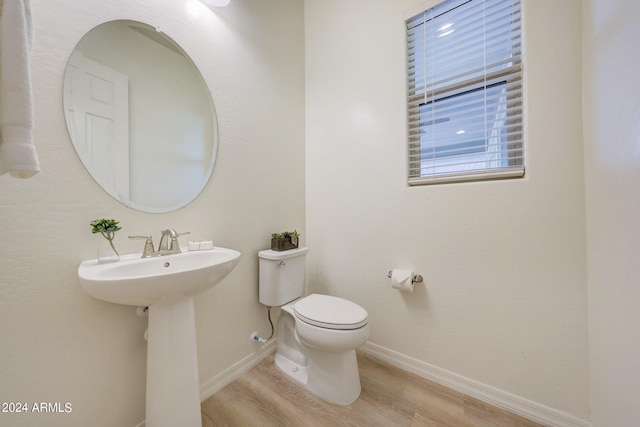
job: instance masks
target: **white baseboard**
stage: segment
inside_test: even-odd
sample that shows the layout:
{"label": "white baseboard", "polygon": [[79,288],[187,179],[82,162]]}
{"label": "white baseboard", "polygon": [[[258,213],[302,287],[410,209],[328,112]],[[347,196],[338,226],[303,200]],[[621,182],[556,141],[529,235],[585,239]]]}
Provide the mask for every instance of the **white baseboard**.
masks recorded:
{"label": "white baseboard", "polygon": [[382,360],[392,365],[400,368],[459,392],[528,419],[550,427],[591,427],[590,422],[547,406],[529,400],[443,369],[429,364],[367,341],[359,350]]}
{"label": "white baseboard", "polygon": [[[549,427],[591,427],[590,422],[547,406],[529,400],[418,360],[370,342],[366,342],[359,350],[397,367],[489,404]],[[204,401],[262,361],[266,357],[276,350],[276,340],[272,340],[258,351],[247,356],[201,385],[200,390],[201,401]],[[135,427],[142,427],[146,424],[142,422]]]}
{"label": "white baseboard", "polygon": [[200,394],[201,402],[207,399],[220,390],[238,378],[244,373],[254,367],[270,354],[276,350],[276,340],[274,339],[264,345],[257,351],[245,357],[224,371],[203,383],[200,387]]}

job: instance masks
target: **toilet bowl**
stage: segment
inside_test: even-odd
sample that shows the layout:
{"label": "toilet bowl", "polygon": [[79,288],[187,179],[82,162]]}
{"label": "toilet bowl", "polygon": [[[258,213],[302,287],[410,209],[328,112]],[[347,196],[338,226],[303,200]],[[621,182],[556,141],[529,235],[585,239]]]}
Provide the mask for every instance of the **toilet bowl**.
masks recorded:
{"label": "toilet bowl", "polygon": [[369,336],[368,313],[364,308],[348,300],[333,296],[316,294],[303,297],[307,248],[300,248],[284,251],[263,250],[259,252],[259,298],[261,303],[270,307],[277,306],[282,308],[278,321],[277,342],[275,364],[279,371],[287,377],[317,396],[337,405],[349,405],[357,399],[361,390],[356,354],[356,349],[367,341]]}
{"label": "toilet bowl", "polygon": [[275,364],[280,372],[315,395],[332,403],[345,406],[354,402],[360,395],[361,387],[355,349],[365,343],[369,336],[369,326],[367,322],[367,312],[360,306],[347,300],[327,295],[313,294],[282,306],[282,312],[278,321],[278,337]]}

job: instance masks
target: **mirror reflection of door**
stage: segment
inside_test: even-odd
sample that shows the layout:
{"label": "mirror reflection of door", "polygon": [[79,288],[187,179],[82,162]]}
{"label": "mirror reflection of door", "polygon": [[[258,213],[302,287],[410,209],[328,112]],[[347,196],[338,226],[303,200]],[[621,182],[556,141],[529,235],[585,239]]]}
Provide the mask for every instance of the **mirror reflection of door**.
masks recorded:
{"label": "mirror reflection of door", "polygon": [[65,79],[64,105],[67,121],[67,125],[77,152],[91,174],[97,181],[106,183],[106,187],[112,196],[121,200],[128,200],[130,192],[129,179],[129,109],[128,76],[83,56],[81,52],[74,52],[70,58]]}
{"label": "mirror reflection of door", "polygon": [[[156,213],[169,212],[185,206],[203,190],[212,173],[215,162],[218,142],[217,123],[211,95],[198,69],[183,49],[157,27],[131,20],[115,20],[98,25],[83,36],[76,46],[68,64],[64,85],[64,108],[69,134],[80,159],[96,182],[110,195],[128,207],[142,211]],[[122,101],[123,106],[128,108],[128,115],[119,107],[120,99],[127,99],[119,88],[128,86],[128,101]],[[117,73],[127,77],[128,84],[117,84]],[[127,124],[126,131],[120,118],[121,112]]]}

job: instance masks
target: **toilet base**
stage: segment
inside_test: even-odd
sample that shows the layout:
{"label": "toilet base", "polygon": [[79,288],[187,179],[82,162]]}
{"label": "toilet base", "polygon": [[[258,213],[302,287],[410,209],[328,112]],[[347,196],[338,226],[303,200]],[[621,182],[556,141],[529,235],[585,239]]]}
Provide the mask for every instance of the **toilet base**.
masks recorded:
{"label": "toilet base", "polygon": [[342,354],[330,353],[331,358],[338,356],[340,360],[321,360],[321,363],[315,363],[314,356],[309,357],[309,366],[302,366],[276,352],[274,363],[277,369],[286,377],[313,394],[331,403],[343,406],[348,406],[357,400],[361,392],[361,385],[358,370],[355,349]]}
{"label": "toilet base", "polygon": [[346,406],[350,405],[360,396],[361,386],[355,349],[343,351],[323,351],[301,343],[295,333],[295,324],[293,318],[287,313],[283,312],[278,322],[278,343],[274,362],[277,369],[286,377],[313,394],[331,403]]}
{"label": "toilet base", "polygon": [[276,352],[274,362],[277,369],[284,375],[299,385],[305,388],[308,380],[308,369],[306,366],[302,366],[280,354]]}

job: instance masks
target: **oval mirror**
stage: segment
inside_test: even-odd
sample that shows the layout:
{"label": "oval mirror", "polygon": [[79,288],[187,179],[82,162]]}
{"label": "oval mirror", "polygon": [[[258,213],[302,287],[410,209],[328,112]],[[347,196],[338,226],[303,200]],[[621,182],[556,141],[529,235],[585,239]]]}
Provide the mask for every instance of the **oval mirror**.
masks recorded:
{"label": "oval mirror", "polygon": [[135,21],[120,20],[104,23],[94,28],[82,38],[72,53],[65,72],[63,100],[68,132],[78,155],[89,173],[106,192],[129,207],[146,212],[169,212],[185,206],[201,192],[211,176],[217,152],[217,124],[210,93],[198,69],[188,56],[173,40],[149,25]]}

